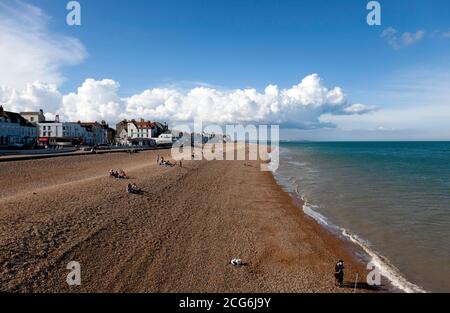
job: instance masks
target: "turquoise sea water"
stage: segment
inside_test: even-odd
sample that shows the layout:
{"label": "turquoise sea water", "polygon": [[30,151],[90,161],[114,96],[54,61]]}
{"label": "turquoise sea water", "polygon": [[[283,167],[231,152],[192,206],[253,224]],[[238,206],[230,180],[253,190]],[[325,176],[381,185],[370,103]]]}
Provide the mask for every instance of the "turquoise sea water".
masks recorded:
{"label": "turquoise sea water", "polygon": [[406,291],[433,291],[450,292],[450,142],[355,142],[313,143],[292,142],[280,144],[280,165],[276,173],[277,180],[288,190],[308,200],[303,210],[323,224],[338,230],[363,247],[381,265],[383,274],[391,279],[396,286]]}

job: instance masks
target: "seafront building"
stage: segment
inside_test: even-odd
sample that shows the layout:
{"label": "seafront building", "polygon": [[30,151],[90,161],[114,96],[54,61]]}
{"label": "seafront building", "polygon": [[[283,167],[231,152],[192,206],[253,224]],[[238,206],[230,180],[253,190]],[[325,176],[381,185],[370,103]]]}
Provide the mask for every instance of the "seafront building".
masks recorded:
{"label": "seafront building", "polygon": [[121,145],[126,145],[149,146],[168,144],[172,144],[172,135],[168,128],[167,124],[162,124],[158,122],[145,121],[142,117],[139,121],[134,120],[124,120],[118,123],[116,126],[117,135],[116,142]]}
{"label": "seafront building", "polygon": [[41,123],[45,121],[45,116],[43,111],[42,109],[38,112],[21,112],[20,115],[28,121],[35,124]]}
{"label": "seafront building", "polygon": [[104,145],[111,144],[114,142],[115,138],[115,131],[111,128],[109,126],[105,121],[100,122],[102,123],[94,122],[77,122],[88,131],[92,133],[93,138],[92,145]]}
{"label": "seafront building", "polygon": [[0,105],[0,147],[21,146],[33,146],[38,145],[42,147],[65,146],[77,146],[82,145],[97,146],[114,144],[130,146],[145,146],[168,145],[173,144],[173,136],[166,123],[153,122],[142,119],[136,120],[123,120],[116,125],[116,130],[110,127],[105,121],[97,122],[65,122],[61,121],[59,115],[55,116],[54,120],[47,120],[43,111],[14,113],[5,111]]}
{"label": "seafront building", "polygon": [[[38,140],[39,144],[46,146],[62,146],[85,145],[90,145],[90,146],[110,144],[114,142],[115,133],[114,129],[110,128],[106,122],[102,121],[101,123],[95,122],[61,122],[58,114],[53,122],[41,118],[37,124],[39,128],[39,136]],[[31,112],[25,112],[24,115],[34,119],[37,117]]]}
{"label": "seafront building", "polygon": [[39,144],[46,146],[53,146],[57,145],[61,146],[84,145],[94,145],[94,136],[92,132],[87,128],[82,126],[81,123],[69,122],[61,122],[57,114],[54,121],[46,121],[38,123],[39,131],[39,136],[38,140]]}
{"label": "seafront building", "polygon": [[20,114],[12,112],[5,111],[0,104],[0,146],[32,146],[34,143],[38,135],[38,130],[36,125],[31,123],[24,118]]}

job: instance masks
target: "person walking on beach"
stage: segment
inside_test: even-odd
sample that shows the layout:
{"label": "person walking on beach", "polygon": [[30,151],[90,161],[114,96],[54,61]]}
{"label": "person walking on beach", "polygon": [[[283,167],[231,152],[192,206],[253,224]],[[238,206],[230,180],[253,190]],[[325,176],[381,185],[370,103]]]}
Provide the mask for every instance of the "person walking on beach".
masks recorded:
{"label": "person walking on beach", "polygon": [[342,287],[343,286],[344,276],[344,268],[345,268],[343,260],[340,260],[336,263],[335,268],[335,275],[334,273],[335,279],[335,285]]}
{"label": "person walking on beach", "polygon": [[160,156],[158,154],[157,159],[157,165],[161,164],[159,162]]}

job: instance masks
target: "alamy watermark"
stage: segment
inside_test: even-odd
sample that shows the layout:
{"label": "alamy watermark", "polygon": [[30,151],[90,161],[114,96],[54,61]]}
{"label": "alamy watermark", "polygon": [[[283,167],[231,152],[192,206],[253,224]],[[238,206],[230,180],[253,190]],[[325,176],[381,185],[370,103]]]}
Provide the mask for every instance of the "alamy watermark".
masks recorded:
{"label": "alamy watermark", "polygon": [[366,269],[370,271],[367,276],[366,279],[366,281],[369,286],[376,287],[381,286],[381,273],[379,269],[373,261],[372,261],[368,263]]}
{"label": "alamy watermark", "polygon": [[379,2],[377,1],[371,1],[367,3],[366,9],[370,11],[367,16],[366,20],[368,25],[371,26],[380,26],[381,24],[381,6]]}
{"label": "alamy watermark", "polygon": [[70,271],[66,277],[66,281],[69,286],[80,286],[81,284],[81,267],[80,263],[75,261],[72,261],[67,264],[66,269]]}
{"label": "alamy watermark", "polygon": [[81,24],[81,6],[79,2],[77,1],[71,1],[67,3],[66,8],[69,12],[66,17],[66,21],[67,25],[72,26],[80,26]]}
{"label": "alamy watermark", "polygon": [[171,151],[172,158],[177,161],[188,160],[221,160],[262,161],[260,167],[262,171],[273,171],[277,169],[279,165],[279,125],[227,125],[223,127],[219,125],[211,124],[204,127],[202,121],[195,120],[193,125],[178,125],[173,128],[181,134],[178,139],[173,145]]}

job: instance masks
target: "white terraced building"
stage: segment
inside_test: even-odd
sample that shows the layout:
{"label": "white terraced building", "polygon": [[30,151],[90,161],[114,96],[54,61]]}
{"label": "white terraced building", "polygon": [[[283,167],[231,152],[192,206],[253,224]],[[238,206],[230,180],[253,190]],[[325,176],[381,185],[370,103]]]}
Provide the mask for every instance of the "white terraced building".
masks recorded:
{"label": "white terraced building", "polygon": [[12,146],[29,145],[33,145],[38,137],[38,130],[36,125],[30,123],[19,114],[17,113],[5,111],[1,105],[0,108],[0,146]]}
{"label": "white terraced building", "polygon": [[83,144],[90,145],[94,144],[94,136],[93,132],[84,127],[80,123],[70,122],[60,122],[59,117],[60,116],[56,116],[55,121],[46,121],[38,123],[39,129],[39,135],[40,139],[49,138],[48,142],[55,141],[51,139],[64,139],[68,142],[75,139],[79,141]]}

